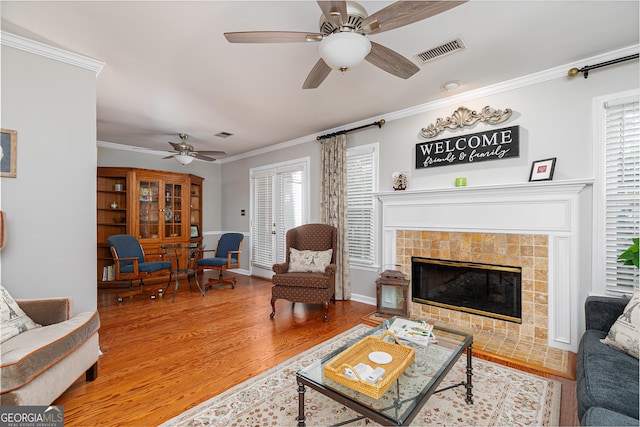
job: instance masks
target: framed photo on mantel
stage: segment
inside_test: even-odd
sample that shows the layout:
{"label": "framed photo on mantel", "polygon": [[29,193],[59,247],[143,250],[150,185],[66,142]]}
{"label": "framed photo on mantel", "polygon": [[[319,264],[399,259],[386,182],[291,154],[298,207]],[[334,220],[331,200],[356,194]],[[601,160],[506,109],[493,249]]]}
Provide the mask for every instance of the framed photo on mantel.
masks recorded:
{"label": "framed photo on mantel", "polygon": [[529,181],[544,181],[553,179],[554,170],[556,161],[556,158],[548,158],[550,159],[538,160],[533,162],[530,174]]}

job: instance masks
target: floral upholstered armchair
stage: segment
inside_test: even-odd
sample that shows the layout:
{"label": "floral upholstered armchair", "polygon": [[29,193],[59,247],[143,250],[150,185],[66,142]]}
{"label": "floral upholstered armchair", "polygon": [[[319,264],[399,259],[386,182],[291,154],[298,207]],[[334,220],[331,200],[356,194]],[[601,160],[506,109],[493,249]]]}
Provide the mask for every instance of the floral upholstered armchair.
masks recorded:
{"label": "floral upholstered armchair", "polygon": [[329,300],[335,300],[335,278],[336,270],[335,257],[337,245],[337,231],[336,227],[324,224],[307,224],[289,230],[286,235],[286,262],[273,265],[273,270],[276,274],[272,278],[273,285],[271,302],[272,312],[270,316],[274,317],[276,312],[275,304],[278,299],[284,299],[293,302],[324,304],[324,321],[328,321]]}

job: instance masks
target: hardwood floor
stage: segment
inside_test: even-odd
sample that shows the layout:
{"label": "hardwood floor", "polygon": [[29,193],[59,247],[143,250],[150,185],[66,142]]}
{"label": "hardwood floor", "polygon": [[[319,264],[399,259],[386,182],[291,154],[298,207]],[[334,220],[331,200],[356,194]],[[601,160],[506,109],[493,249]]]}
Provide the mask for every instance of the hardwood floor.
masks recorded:
{"label": "hardwood floor", "polygon": [[[352,301],[340,301],[330,305],[329,322],[323,322],[321,305],[292,304],[283,300],[277,302],[275,319],[270,319],[270,281],[238,275],[236,289],[226,286],[214,287],[203,297],[196,291],[190,292],[185,280],[182,283],[174,304],[170,295],[155,301],[141,295],[118,304],[116,298],[117,290],[99,290],[98,308],[101,318],[100,341],[103,354],[100,359],[98,378],[91,383],[80,378],[53,404],[64,406],[66,426],[155,426],[224,391],[362,322],[362,317],[372,312],[375,307]],[[565,397],[565,388],[575,387],[563,379],[563,408],[560,425],[575,425],[575,392]],[[210,273],[205,273],[204,283]]]}

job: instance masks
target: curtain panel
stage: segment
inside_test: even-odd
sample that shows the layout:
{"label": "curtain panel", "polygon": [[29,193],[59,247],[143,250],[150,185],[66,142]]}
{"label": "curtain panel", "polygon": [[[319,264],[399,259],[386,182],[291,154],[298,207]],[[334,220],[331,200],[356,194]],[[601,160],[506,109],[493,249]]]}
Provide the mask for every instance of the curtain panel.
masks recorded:
{"label": "curtain panel", "polygon": [[337,300],[347,300],[351,298],[350,274],[349,266],[347,208],[347,196],[346,187],[347,183],[346,168],[346,135],[342,134],[321,140],[321,149],[322,177],[321,183],[320,222],[337,227],[338,233],[338,239],[336,259],[337,267],[335,282]]}

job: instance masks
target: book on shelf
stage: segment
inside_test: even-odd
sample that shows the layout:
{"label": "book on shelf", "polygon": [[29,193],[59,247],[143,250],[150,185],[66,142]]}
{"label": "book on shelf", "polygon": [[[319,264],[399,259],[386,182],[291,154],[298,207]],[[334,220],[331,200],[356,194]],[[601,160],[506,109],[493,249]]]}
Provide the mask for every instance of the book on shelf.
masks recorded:
{"label": "book on shelf", "polygon": [[103,268],[102,282],[103,281],[113,281],[114,279],[114,265],[108,265]]}

